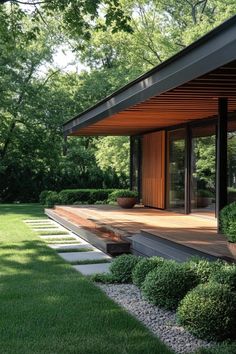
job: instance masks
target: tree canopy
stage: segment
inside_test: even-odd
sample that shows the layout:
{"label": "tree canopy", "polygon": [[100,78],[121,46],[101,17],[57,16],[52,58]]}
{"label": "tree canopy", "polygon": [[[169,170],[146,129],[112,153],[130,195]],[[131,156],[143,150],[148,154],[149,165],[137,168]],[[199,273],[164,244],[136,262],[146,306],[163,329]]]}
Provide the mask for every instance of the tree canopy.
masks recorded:
{"label": "tree canopy", "polygon": [[[65,145],[62,133],[62,123],[91,106],[125,84],[182,49],[227,18],[236,13],[236,4],[234,0],[155,0],[55,0],[51,1],[29,0],[0,0],[0,115],[1,119],[0,132],[0,199],[4,201],[9,200],[37,200],[39,193],[44,189],[58,190],[63,188],[82,187],[124,187],[128,186],[129,142],[128,137],[70,138],[67,143],[67,156],[64,155]],[[55,63],[55,54],[61,46],[74,53],[77,61],[83,64],[85,69],[79,72],[74,69],[64,70]]]}

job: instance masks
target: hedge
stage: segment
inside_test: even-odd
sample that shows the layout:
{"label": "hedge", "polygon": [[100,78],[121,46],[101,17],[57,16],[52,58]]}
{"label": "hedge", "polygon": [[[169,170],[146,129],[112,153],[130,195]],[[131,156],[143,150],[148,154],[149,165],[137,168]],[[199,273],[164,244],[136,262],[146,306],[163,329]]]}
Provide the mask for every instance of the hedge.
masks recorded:
{"label": "hedge", "polygon": [[134,284],[140,288],[141,288],[143,284],[148,273],[153,270],[159,268],[157,267],[161,267],[164,262],[168,262],[168,261],[161,257],[153,256],[155,257],[145,258],[141,259],[135,267],[132,273],[132,279]]}
{"label": "hedge", "polygon": [[117,191],[116,189],[67,189],[59,192],[45,191],[41,192],[40,197],[40,203],[46,206],[52,206],[55,204],[59,204],[68,205],[78,203],[85,204],[89,204],[102,203],[108,200],[112,192]]}

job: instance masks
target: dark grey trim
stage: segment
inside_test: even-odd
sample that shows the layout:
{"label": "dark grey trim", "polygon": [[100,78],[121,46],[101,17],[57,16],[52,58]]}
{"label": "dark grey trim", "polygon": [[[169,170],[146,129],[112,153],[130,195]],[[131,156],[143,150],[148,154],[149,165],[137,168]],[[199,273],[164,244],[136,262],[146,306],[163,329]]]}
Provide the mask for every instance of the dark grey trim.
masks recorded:
{"label": "dark grey trim", "polygon": [[[216,153],[217,161],[217,186],[216,191],[217,191],[216,195],[217,207],[217,219],[219,220],[219,215],[220,211],[223,207],[227,205],[227,134],[228,112],[228,98],[219,98],[218,105],[219,114],[218,118],[217,135],[217,155]],[[218,221],[218,230],[219,230],[219,222]]]}
{"label": "dark grey trim", "polygon": [[67,135],[73,133],[79,129],[95,123],[105,118],[109,117],[126,109],[133,105],[141,102],[177,87],[224,65],[231,62],[236,59],[236,15],[188,47],[165,62],[156,67],[144,75],[124,87],[86,111],[64,124],[64,134]]}

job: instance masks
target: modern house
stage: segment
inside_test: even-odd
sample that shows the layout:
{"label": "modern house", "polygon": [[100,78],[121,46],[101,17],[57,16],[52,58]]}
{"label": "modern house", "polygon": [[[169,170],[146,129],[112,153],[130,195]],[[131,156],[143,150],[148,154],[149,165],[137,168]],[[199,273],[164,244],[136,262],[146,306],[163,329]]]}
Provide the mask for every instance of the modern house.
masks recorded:
{"label": "modern house", "polygon": [[236,199],[236,15],[177,54],[117,91],[87,110],[64,124],[64,136],[88,136],[125,135],[130,136],[131,160],[131,188],[138,191],[144,205],[150,207],[175,211],[182,213],[219,217],[219,211],[228,203]]}

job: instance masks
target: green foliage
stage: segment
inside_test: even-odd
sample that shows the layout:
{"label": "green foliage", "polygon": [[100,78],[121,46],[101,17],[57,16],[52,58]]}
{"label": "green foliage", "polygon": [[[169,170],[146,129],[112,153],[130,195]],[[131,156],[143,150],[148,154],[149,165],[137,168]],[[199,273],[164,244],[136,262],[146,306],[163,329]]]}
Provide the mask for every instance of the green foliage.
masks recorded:
{"label": "green foliage", "polygon": [[202,189],[198,189],[200,190],[197,190],[197,196],[200,197],[212,198],[213,197],[213,193],[211,191]]}
{"label": "green foliage", "polygon": [[118,199],[116,198],[123,198],[121,197],[127,198],[125,197],[130,198],[137,198],[138,196],[137,192],[136,191],[124,190],[115,190],[117,191],[113,191],[109,196],[109,200],[110,202],[114,202]]}
{"label": "green foliage", "polygon": [[207,284],[201,284],[187,294],[180,304],[177,311],[178,322],[197,337],[209,340],[222,340],[233,337],[236,324],[236,294],[232,292],[228,286],[212,282]]}
{"label": "green foliage", "polygon": [[158,271],[163,264],[164,264],[165,260],[161,257],[152,257],[148,258],[144,258],[139,261],[135,267],[132,273],[132,280],[134,284],[140,288],[143,284],[148,273],[153,270],[156,269],[158,269]]}
{"label": "green foliage", "polygon": [[41,192],[39,196],[39,201],[41,205],[46,205],[46,199],[48,195],[52,192],[54,191],[52,191],[45,190]]}
{"label": "green foliage", "polygon": [[187,266],[183,264],[179,264],[174,261],[170,261],[168,262],[164,262],[160,269],[158,267],[152,271],[147,275],[143,284],[142,289],[143,294],[147,300],[156,305],[172,310],[177,308],[179,302],[186,294],[186,293],[196,285],[197,281],[195,274]]}
{"label": "green foliage", "polygon": [[55,204],[60,204],[61,202],[60,197],[58,193],[54,191],[48,191],[45,198],[45,207],[49,208],[54,207]]}
{"label": "green foliage", "polygon": [[186,262],[185,263],[187,267],[193,271],[196,275],[199,283],[204,283],[208,281],[212,274],[213,274],[219,270],[223,267],[225,263],[221,261],[210,261],[206,259],[198,257],[192,257]]}
{"label": "green foliage", "polygon": [[105,172],[112,170],[121,178],[128,182],[129,172],[129,152],[130,148],[129,137],[124,136],[117,137],[108,136],[98,140],[97,145],[97,150],[95,154],[97,163],[101,170]]}
{"label": "green foliage", "polygon": [[236,265],[231,265],[227,264],[229,265],[225,265],[220,269],[215,272],[212,273],[210,279],[208,280],[222,284],[228,285],[231,289],[231,290],[236,292]]}
{"label": "green foliage", "polygon": [[223,343],[221,344],[215,345],[209,348],[201,348],[195,351],[194,354],[236,354],[236,344],[234,343]]}
{"label": "green foliage", "polygon": [[236,202],[234,202],[224,207],[220,212],[220,225],[221,231],[225,234],[228,239],[229,242],[236,242]]}
{"label": "green foliage", "polygon": [[64,190],[60,191],[59,196],[62,204],[73,204],[77,202],[90,202],[88,203],[93,204],[99,201],[106,201],[114,190],[112,189],[77,189],[73,190]]}
{"label": "green foliage", "polygon": [[131,283],[132,281],[132,272],[137,263],[139,262],[141,258],[133,255],[128,255],[124,254],[115,258],[111,265],[110,270],[111,273],[114,280],[119,283]]}
{"label": "green foliage", "polygon": [[89,278],[93,281],[96,282],[105,283],[103,284],[110,283],[115,283],[117,282],[116,277],[112,276],[114,275],[109,273],[108,274],[98,273],[93,275]]}

